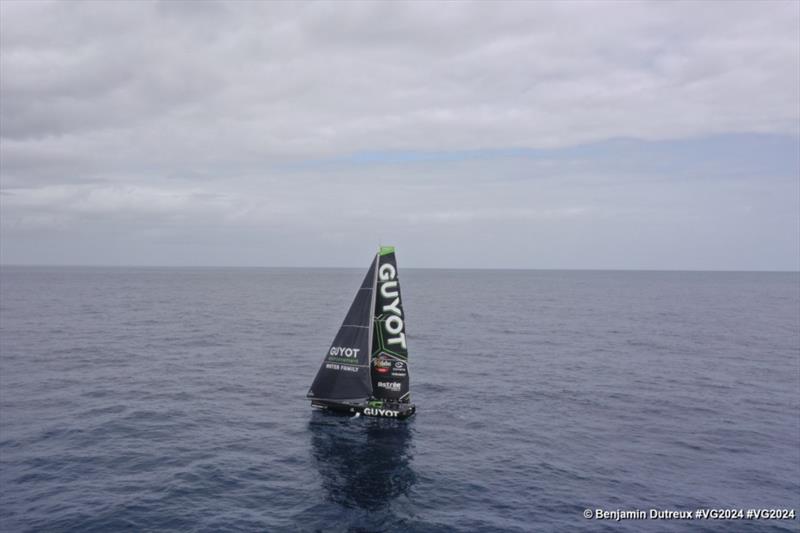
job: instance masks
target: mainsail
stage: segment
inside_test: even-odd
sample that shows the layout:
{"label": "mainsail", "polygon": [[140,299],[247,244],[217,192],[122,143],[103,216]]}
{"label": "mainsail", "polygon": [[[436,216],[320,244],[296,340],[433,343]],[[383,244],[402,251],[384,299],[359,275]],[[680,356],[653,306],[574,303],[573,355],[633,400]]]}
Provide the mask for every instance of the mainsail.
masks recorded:
{"label": "mainsail", "polygon": [[381,247],[377,260],[378,266],[377,272],[372,326],[373,330],[371,350],[372,386],[374,397],[389,400],[406,402],[410,400],[409,385],[408,352],[405,331],[405,322],[394,247]]}
{"label": "mainsail", "polygon": [[327,353],[307,395],[311,399],[320,399],[362,401],[372,396],[372,386],[370,372],[370,331],[372,319],[372,306],[375,281],[375,261],[373,261],[358,291],[344,320]]}

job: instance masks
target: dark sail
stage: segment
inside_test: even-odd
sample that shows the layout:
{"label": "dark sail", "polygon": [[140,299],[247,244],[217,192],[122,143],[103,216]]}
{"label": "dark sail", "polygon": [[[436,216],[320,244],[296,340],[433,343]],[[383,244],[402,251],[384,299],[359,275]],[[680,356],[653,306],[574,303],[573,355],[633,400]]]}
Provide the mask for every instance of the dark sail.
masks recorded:
{"label": "dark sail", "polygon": [[408,352],[405,331],[405,316],[403,312],[401,295],[395,255],[393,247],[381,247],[378,259],[378,267],[376,281],[372,347],[372,384],[373,394],[376,398],[406,402],[410,401],[409,384]]}
{"label": "dark sail", "polygon": [[375,276],[375,262],[374,259],[337,334],[334,339],[306,397],[314,399],[349,400],[365,400],[373,393],[370,375],[369,354],[371,309]]}

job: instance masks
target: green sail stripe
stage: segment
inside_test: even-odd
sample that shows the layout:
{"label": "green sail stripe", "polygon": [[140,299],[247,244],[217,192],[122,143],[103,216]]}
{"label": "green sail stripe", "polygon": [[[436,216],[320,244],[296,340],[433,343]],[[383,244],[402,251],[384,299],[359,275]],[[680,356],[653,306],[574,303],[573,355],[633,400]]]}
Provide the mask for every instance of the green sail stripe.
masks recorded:
{"label": "green sail stripe", "polygon": [[378,349],[371,354],[373,357],[383,352],[394,356],[401,360],[407,361],[409,356],[400,354],[392,350],[387,348],[383,336],[383,328],[378,327],[383,320],[375,319],[376,324],[375,331],[376,335],[375,338],[377,341]]}

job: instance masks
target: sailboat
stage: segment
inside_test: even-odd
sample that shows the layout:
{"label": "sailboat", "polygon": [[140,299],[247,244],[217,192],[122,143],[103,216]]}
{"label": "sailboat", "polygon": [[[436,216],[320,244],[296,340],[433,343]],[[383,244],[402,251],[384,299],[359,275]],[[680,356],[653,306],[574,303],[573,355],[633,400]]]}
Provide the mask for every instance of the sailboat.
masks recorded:
{"label": "sailboat", "polygon": [[414,414],[417,408],[410,401],[410,387],[407,343],[403,311],[394,246],[381,246],[366,274],[345,318],[328,351],[307,394],[313,407],[358,415],[404,419]]}

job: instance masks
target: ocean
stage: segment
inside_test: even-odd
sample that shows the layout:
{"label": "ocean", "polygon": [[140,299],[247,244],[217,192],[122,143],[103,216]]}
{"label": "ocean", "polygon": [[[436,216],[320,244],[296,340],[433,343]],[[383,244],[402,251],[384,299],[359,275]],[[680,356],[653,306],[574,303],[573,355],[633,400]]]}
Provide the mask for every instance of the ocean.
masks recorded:
{"label": "ocean", "polygon": [[399,259],[410,357],[412,397],[419,410],[409,421],[344,417],[313,411],[304,397],[366,269],[3,267],[0,273],[0,531],[422,531],[798,531],[798,519],[596,519],[597,511],[800,509],[800,273],[438,270],[405,269]]}

